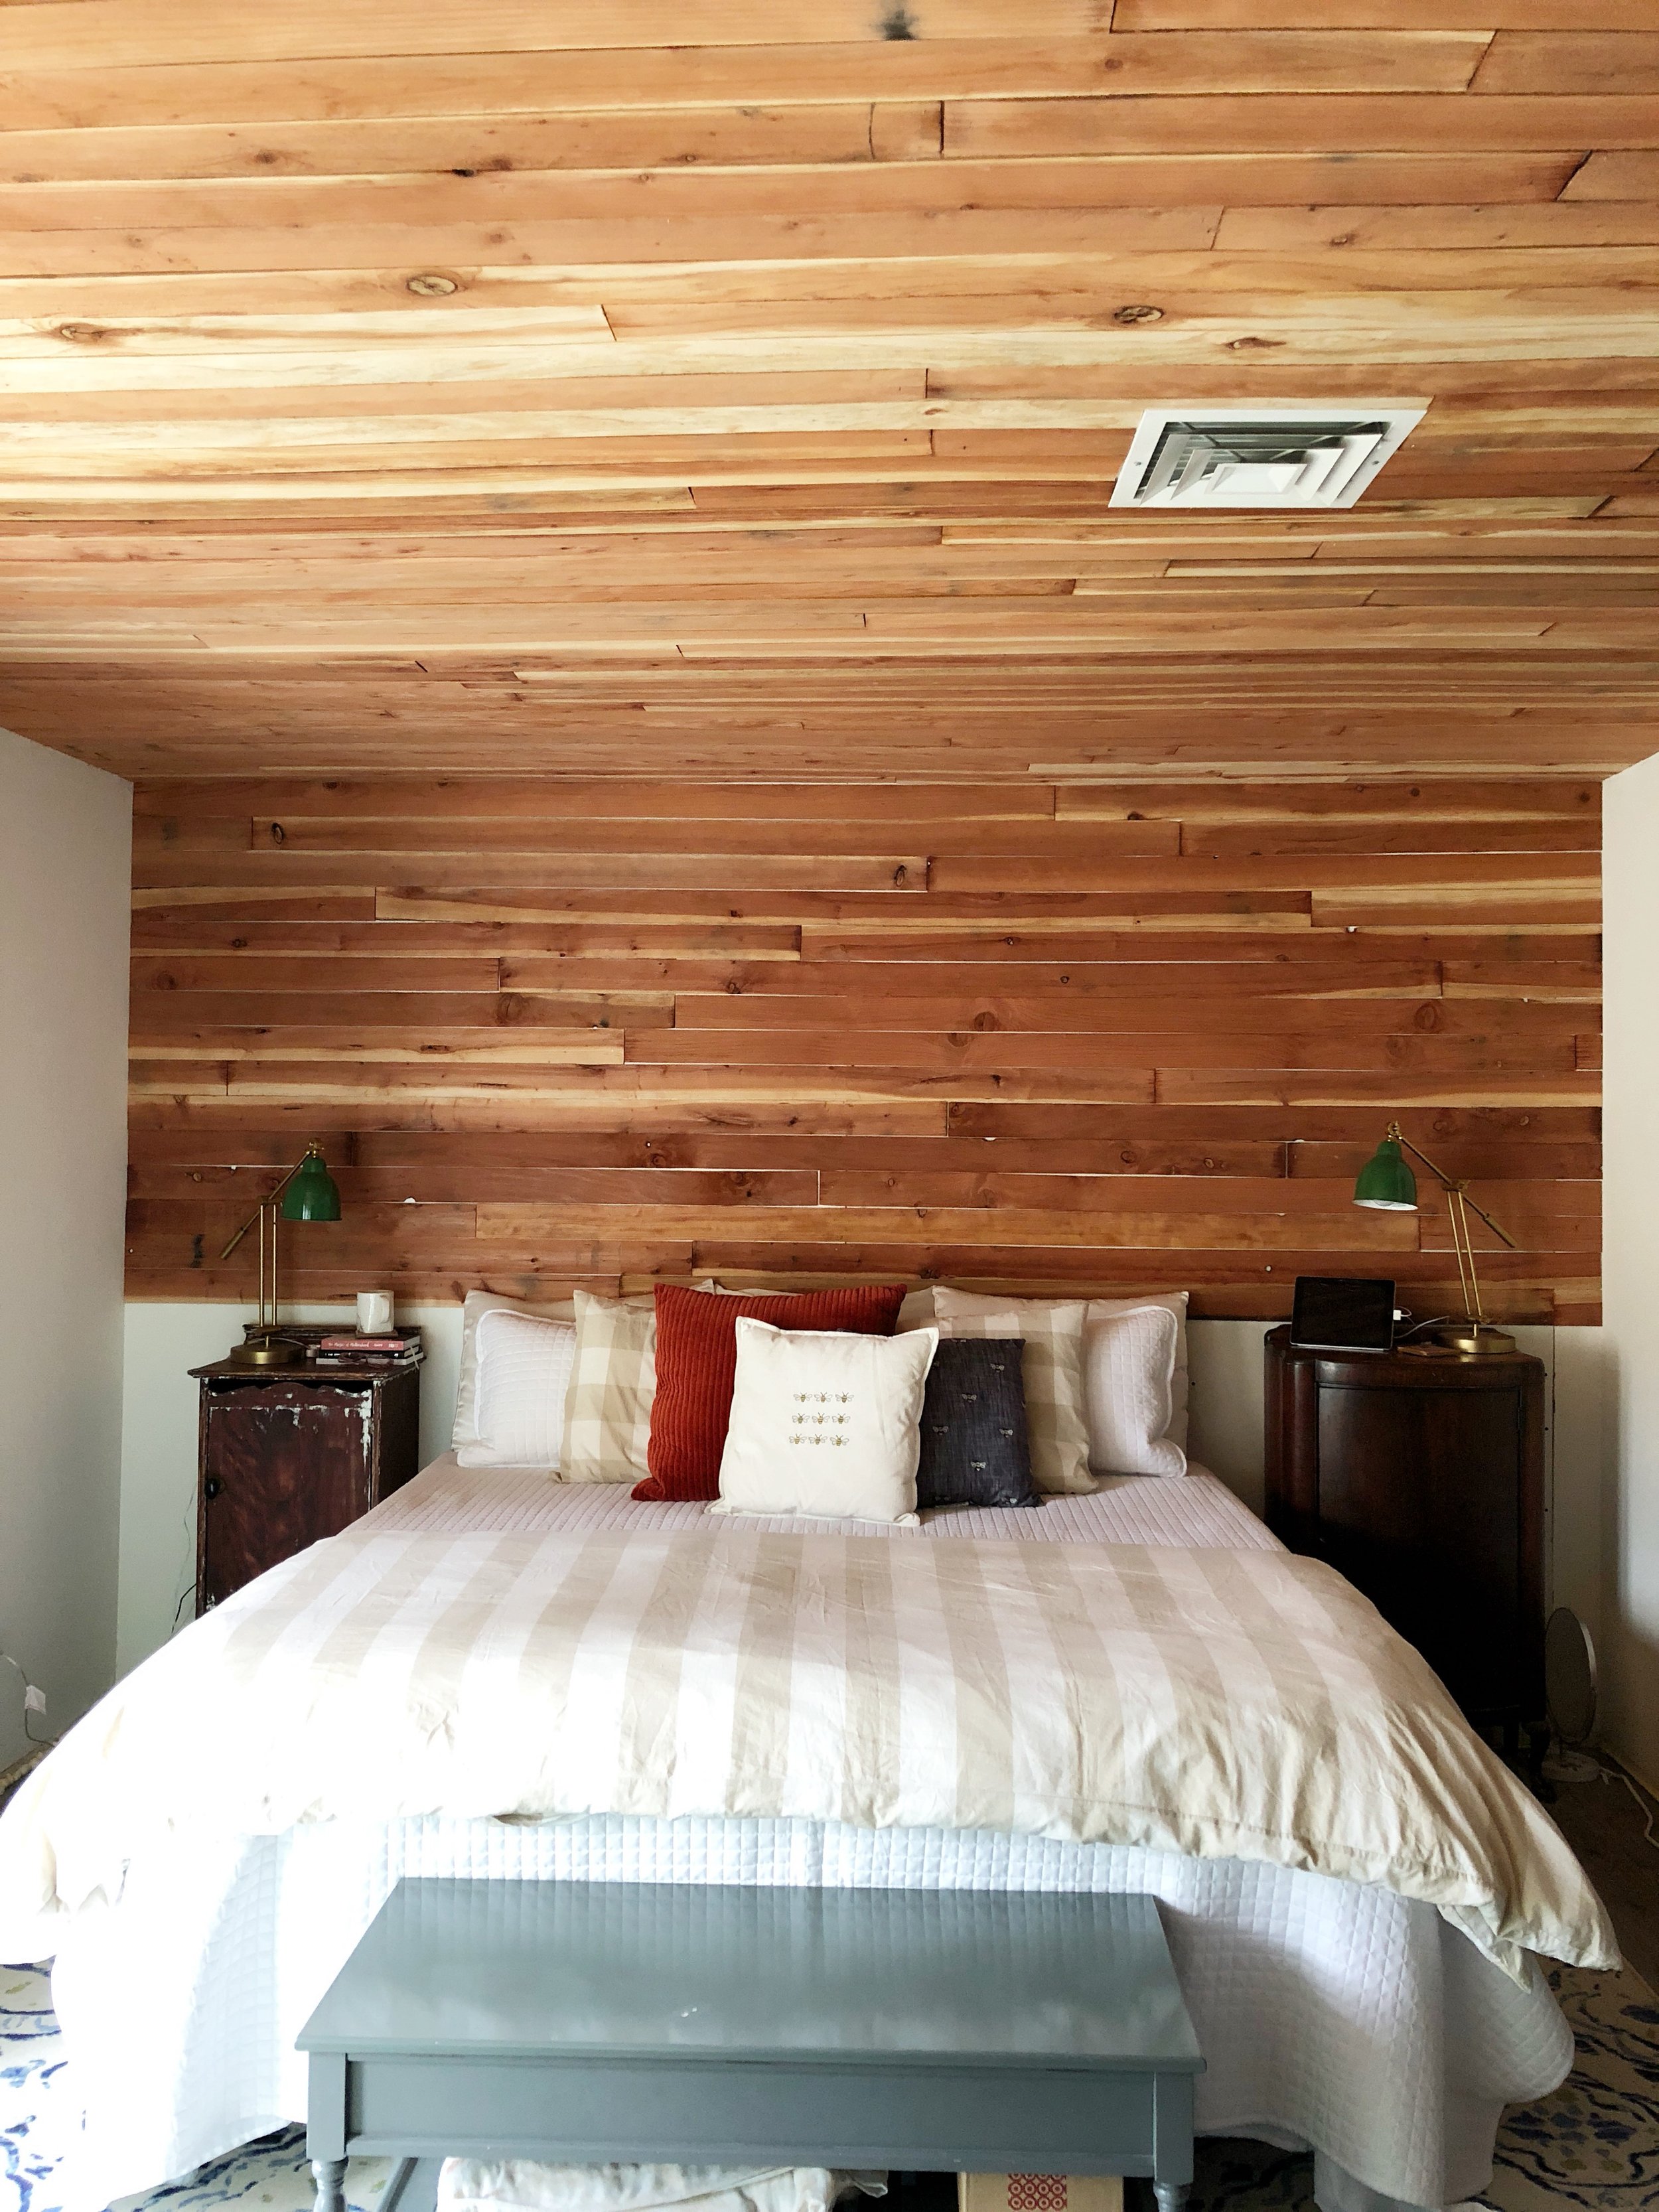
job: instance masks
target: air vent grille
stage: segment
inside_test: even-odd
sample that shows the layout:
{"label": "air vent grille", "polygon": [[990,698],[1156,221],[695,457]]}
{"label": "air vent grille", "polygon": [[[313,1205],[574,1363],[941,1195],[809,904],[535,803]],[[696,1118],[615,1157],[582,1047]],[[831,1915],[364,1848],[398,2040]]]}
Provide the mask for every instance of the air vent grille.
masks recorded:
{"label": "air vent grille", "polygon": [[1341,507],[1352,505],[1425,411],[1420,407],[1328,410],[1305,405],[1279,410],[1150,410],[1144,416],[1114,491],[1112,505],[1166,507]]}

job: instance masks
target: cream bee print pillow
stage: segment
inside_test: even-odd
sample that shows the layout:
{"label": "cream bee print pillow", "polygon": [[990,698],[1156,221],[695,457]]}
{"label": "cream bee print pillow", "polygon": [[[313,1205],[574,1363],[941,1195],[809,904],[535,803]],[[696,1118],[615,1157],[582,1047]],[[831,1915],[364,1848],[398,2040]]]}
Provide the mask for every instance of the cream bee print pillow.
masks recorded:
{"label": "cream bee print pillow", "polygon": [[710,1511],[902,1522],[915,1521],[921,1413],[939,1332],[928,1328],[888,1338],[823,1330],[791,1331],[744,1316],[737,1322],[737,1368],[731,1418],[720,1468],[720,1498]]}

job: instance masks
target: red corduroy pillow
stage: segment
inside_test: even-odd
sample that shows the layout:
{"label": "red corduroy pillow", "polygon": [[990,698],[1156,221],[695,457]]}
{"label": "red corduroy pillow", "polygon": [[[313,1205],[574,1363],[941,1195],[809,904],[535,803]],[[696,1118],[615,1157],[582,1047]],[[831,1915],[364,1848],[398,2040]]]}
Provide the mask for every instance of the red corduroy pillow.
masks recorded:
{"label": "red corduroy pillow", "polygon": [[656,1384],[647,1454],[649,1476],[632,1491],[634,1498],[653,1501],[711,1500],[718,1497],[720,1468],[729,1422],[736,1370],[735,1321],[742,1315],[780,1327],[891,1335],[906,1291],[903,1284],[823,1290],[793,1295],[720,1295],[672,1285],[656,1286]]}

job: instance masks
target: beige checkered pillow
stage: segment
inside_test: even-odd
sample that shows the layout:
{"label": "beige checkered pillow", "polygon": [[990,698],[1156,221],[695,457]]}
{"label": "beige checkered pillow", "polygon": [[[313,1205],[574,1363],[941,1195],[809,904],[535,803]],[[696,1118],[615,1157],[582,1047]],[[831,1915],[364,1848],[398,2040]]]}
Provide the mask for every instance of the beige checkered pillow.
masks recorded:
{"label": "beige checkered pillow", "polygon": [[560,1478],[570,1483],[635,1483],[647,1476],[647,1449],[656,1382],[654,1301],[650,1297],[612,1300],[577,1291],[574,1295],[576,1343],[565,1404],[560,1455]]}
{"label": "beige checkered pillow", "polygon": [[1096,1487],[1089,1470],[1089,1443],[1084,1390],[1083,1345],[1086,1302],[1025,1301],[935,1287],[935,1313],[942,1335],[1024,1339],[1022,1370],[1034,1487],[1046,1493],[1088,1492]]}

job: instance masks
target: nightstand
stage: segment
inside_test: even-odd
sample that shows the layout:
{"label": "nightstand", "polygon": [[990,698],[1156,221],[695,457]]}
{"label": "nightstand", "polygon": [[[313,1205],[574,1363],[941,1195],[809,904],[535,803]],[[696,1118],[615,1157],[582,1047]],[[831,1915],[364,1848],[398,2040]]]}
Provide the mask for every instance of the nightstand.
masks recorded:
{"label": "nightstand", "polygon": [[271,1566],[344,1528],[409,1480],[418,1469],[419,1358],[392,1366],[364,1364],[322,1369],[307,1365],[259,1371],[222,1361],[191,1371],[200,1385],[196,1611],[204,1612]]}
{"label": "nightstand", "polygon": [[1474,1723],[1502,1727],[1511,1750],[1526,1728],[1535,1769],[1546,1744],[1542,1655],[1545,1613],[1542,1362],[1522,1353],[1476,1357],[1406,1347],[1388,1354],[1331,1354],[1296,1349],[1282,1326],[1266,1338],[1267,1519],[1291,1549],[1323,1558],[1358,1587],[1432,1665]]}

